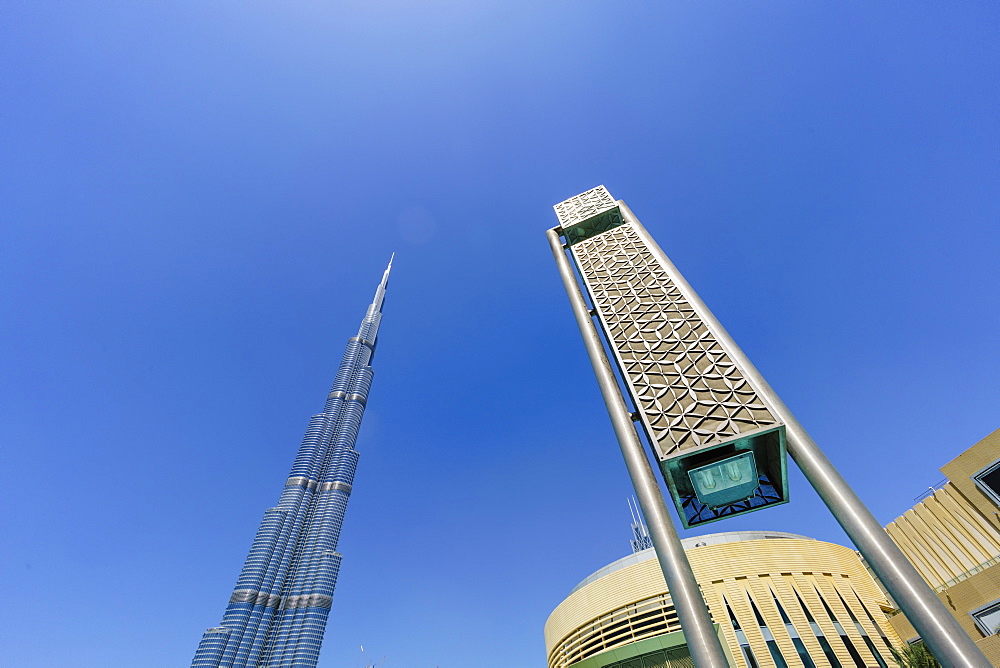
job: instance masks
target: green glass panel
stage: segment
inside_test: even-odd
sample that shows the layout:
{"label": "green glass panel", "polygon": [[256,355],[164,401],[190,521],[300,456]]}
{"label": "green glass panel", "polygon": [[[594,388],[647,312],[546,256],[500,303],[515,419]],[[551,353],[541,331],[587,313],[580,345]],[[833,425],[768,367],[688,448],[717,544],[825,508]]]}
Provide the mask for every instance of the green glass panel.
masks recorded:
{"label": "green glass panel", "polygon": [[572,245],[579,242],[607,231],[623,224],[623,220],[620,211],[617,208],[604,212],[597,216],[581,223],[562,229],[568,245]]}
{"label": "green glass panel", "polygon": [[683,524],[687,528],[771,506],[788,502],[788,494],[785,429],[783,425],[774,428],[736,437],[717,445],[688,453],[682,452],[675,456],[660,462],[660,467]]}

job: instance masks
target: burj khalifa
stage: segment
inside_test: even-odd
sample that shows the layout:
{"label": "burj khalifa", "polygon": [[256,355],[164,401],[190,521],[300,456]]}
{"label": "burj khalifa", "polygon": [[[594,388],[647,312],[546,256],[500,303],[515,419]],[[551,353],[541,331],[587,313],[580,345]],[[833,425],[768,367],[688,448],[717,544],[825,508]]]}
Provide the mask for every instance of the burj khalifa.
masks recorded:
{"label": "burj khalifa", "polygon": [[342,557],[337,546],[359,456],[355,444],[373,377],[372,362],[392,260],[391,259],[356,336],[349,339],[338,372],[322,412],[312,417],[277,505],[266,511],[219,626],[206,630],[193,659],[192,668],[314,668],[317,664]]}

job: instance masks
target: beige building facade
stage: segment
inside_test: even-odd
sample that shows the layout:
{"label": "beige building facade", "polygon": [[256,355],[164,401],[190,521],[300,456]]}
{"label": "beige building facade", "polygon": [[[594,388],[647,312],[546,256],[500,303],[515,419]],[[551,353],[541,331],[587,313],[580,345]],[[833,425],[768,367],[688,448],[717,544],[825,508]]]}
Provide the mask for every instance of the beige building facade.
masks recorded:
{"label": "beige building facade", "polygon": [[[900,642],[887,617],[894,610],[853,549],[792,534],[773,532],[728,532],[682,540],[716,626],[731,655],[732,665],[742,668],[757,668],[793,666],[847,668],[894,665],[888,648]],[[586,578],[553,611],[544,626],[548,668],[676,668],[694,666],[685,648],[677,616],[653,550],[649,548],[616,561]]]}
{"label": "beige building facade", "polygon": [[[993,664],[1000,665],[1000,531],[1000,431],[996,430],[941,468],[948,480],[945,484],[887,526],[886,530]],[[889,621],[903,641],[914,641],[918,634],[903,616],[898,615]]]}

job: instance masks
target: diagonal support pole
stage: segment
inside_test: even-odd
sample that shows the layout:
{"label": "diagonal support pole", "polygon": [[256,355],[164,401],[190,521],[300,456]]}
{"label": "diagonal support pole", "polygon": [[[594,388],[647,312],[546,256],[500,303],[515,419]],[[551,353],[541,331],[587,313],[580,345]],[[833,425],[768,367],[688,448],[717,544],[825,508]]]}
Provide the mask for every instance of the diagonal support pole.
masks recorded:
{"label": "diagonal support pole", "polygon": [[647,522],[654,548],[691,655],[697,668],[728,668],[729,662],[674,526],[652,468],[635,428],[627,405],[621,394],[598,332],[565,252],[557,229],[550,229],[547,236],[590,359],[643,514]]}

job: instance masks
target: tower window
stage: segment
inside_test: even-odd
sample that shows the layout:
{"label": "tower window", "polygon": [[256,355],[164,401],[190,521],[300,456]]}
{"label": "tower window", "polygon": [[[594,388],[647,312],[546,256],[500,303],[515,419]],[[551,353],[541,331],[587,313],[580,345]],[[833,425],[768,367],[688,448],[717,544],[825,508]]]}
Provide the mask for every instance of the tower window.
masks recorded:
{"label": "tower window", "polygon": [[990,636],[1000,634],[1000,598],[988,604],[970,612],[970,614],[979,630],[986,636]]}
{"label": "tower window", "polygon": [[1000,459],[972,476],[972,478],[981,491],[995,504],[1000,506]]}

